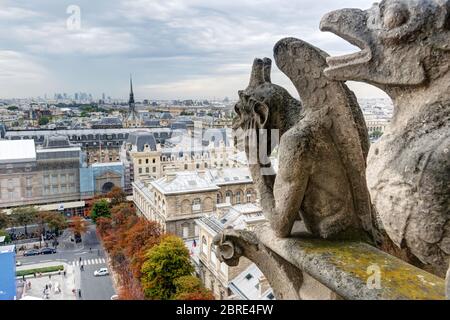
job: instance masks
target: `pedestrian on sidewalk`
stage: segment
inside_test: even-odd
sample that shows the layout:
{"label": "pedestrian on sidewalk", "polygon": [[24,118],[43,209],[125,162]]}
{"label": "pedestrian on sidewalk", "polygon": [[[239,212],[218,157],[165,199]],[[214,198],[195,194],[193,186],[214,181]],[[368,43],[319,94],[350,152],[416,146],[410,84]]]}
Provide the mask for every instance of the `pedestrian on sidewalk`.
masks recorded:
{"label": "pedestrian on sidewalk", "polygon": [[78,289],[78,293],[80,299],[81,297],[81,289]]}

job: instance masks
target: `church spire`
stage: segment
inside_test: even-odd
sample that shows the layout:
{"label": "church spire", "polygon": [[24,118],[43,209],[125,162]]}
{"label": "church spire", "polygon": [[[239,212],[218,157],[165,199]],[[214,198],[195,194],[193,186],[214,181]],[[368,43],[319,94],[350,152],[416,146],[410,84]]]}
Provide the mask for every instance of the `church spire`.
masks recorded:
{"label": "church spire", "polygon": [[135,103],[134,99],[133,86],[132,81],[132,77],[130,73],[130,91],[129,104],[130,108],[133,108],[134,110],[134,103]]}

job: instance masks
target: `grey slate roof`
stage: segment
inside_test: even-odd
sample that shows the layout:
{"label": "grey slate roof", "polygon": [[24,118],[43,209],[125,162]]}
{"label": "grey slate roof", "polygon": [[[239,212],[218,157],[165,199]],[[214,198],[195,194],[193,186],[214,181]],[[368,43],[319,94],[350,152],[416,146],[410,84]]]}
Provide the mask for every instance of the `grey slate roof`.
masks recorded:
{"label": "grey slate roof", "polygon": [[44,148],[63,148],[70,147],[71,145],[68,137],[64,135],[50,135],[45,137],[43,145]]}
{"label": "grey slate roof", "polygon": [[142,152],[144,149],[145,144],[146,145],[150,145],[149,146],[152,151],[156,151],[157,150],[156,145],[157,145],[156,140],[153,134],[148,132],[142,131],[136,131],[138,132],[133,132],[129,134],[129,136],[127,140],[127,142],[132,144],[137,147],[136,148],[138,152]]}

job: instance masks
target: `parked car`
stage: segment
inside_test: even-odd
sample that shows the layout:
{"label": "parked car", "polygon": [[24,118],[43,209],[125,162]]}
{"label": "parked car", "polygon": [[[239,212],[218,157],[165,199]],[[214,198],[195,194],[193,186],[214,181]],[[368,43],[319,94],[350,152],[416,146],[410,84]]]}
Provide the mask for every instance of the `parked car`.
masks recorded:
{"label": "parked car", "polygon": [[98,270],[94,271],[94,276],[102,276],[109,275],[109,272],[107,268],[101,268]]}
{"label": "parked car", "polygon": [[40,251],[36,249],[32,249],[24,252],[24,256],[30,256],[39,255],[40,253]]}
{"label": "parked car", "polygon": [[16,266],[21,266],[22,264],[20,261],[16,260]]}
{"label": "parked car", "polygon": [[48,248],[43,248],[40,250],[40,254],[52,254],[56,253],[56,249],[47,247]]}
{"label": "parked car", "polygon": [[119,300],[119,296],[117,295],[113,295],[113,297],[112,295],[110,299],[113,300]]}

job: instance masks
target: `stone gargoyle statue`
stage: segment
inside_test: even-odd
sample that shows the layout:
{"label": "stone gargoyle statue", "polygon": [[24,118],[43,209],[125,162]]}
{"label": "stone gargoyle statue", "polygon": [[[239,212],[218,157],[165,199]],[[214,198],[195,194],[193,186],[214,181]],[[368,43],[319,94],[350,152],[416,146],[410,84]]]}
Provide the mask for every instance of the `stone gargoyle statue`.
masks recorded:
{"label": "stone gargoyle statue", "polygon": [[386,232],[395,244],[411,253],[436,274],[444,276],[447,271],[450,254],[450,0],[386,0],[365,11],[357,9],[345,9],[332,12],[323,17],[320,30],[332,32],[360,48],[360,52],[340,57],[327,58],[328,66],[324,74],[330,79],[339,81],[350,80],[365,82],[381,88],[394,100],[394,115],[390,126],[379,141],[371,147],[368,160],[367,181],[377,216]]}
{"label": "stone gargoyle statue", "polygon": [[[322,74],[326,66],[326,54],[320,50],[305,42],[294,38],[281,39],[275,46],[274,51],[276,64],[293,82],[301,98],[301,102],[294,98],[283,88],[270,82],[271,60],[267,58],[254,60],[250,83],[246,89],[239,92],[239,100],[235,107],[237,115],[234,121],[233,128],[235,132],[245,132],[245,147],[253,180],[260,193],[261,203],[264,213],[276,235],[280,237],[289,237],[296,220],[302,220],[306,228],[313,236],[330,239],[368,239],[367,233],[371,228],[371,204],[365,176],[367,155],[369,147],[366,125],[354,95],[343,82],[329,80]],[[270,132],[278,129],[280,137],[278,147],[279,167],[276,175],[267,159],[276,145]],[[257,155],[256,160],[251,158],[252,149]],[[269,131],[264,137],[257,133]]]}

